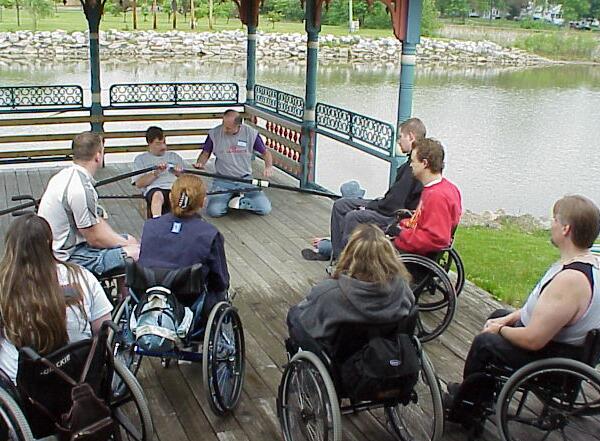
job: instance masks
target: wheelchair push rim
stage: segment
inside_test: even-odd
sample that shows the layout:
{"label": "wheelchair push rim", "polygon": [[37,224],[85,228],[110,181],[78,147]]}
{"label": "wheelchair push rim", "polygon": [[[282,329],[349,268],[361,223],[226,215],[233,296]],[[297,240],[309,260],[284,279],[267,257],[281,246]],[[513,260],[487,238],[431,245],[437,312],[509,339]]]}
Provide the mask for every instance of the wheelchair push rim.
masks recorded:
{"label": "wheelchair push rim", "polygon": [[25,417],[19,406],[10,394],[2,388],[0,388],[0,436],[4,439],[11,441],[33,441],[34,439],[29,426]]}
{"label": "wheelchair push rim", "polygon": [[437,441],[441,438],[443,430],[444,413],[440,388],[432,364],[423,349],[420,356],[422,365],[418,381],[413,390],[413,397],[407,405],[400,403],[394,406],[386,407],[385,412],[394,433],[401,441]]}
{"label": "wheelchair push rim", "polygon": [[[436,263],[449,275],[451,271],[455,273],[454,287],[457,298],[464,288],[465,280],[465,272],[462,260],[456,250],[452,248],[446,248],[439,253]],[[445,306],[444,302],[431,302],[421,306],[421,310],[436,310]]]}
{"label": "wheelchair push rim", "polygon": [[120,360],[115,359],[114,366],[114,375],[120,378],[125,390],[117,395],[113,395],[110,406],[114,418],[117,423],[117,433],[114,439],[121,440],[145,441],[151,439],[153,435],[153,425],[150,412],[145,395],[136,378]]}
{"label": "wheelchair push rim", "polygon": [[245,367],[245,345],[242,325],[236,308],[225,302],[220,302],[212,309],[208,319],[206,331],[204,336],[202,360],[203,378],[204,387],[210,407],[218,415],[223,415],[234,409],[238,404],[242,390]]}
{"label": "wheelchair push rim", "polygon": [[[121,361],[135,377],[140,367],[142,360],[142,355],[136,352],[135,340],[133,334],[129,328],[129,323],[130,315],[134,307],[131,297],[129,296],[120,302],[115,311],[112,318],[113,322],[118,326],[119,330],[118,332],[111,331],[107,343],[112,349],[114,358]],[[124,385],[117,376],[113,381],[113,392],[117,394]]]}
{"label": "wheelchair push rim", "polygon": [[[436,263],[430,259],[419,255],[411,254],[401,254],[399,257],[413,277],[411,288],[419,308],[419,313],[417,323],[417,335],[422,343],[431,341],[443,333],[451,323],[456,311],[456,295],[454,287],[445,271]],[[437,304],[436,308],[432,310],[426,305]]]}
{"label": "wheelchair push rim", "polygon": [[278,391],[277,406],[278,414],[285,441],[340,441],[342,433],[341,418],[338,397],[332,380],[325,366],[317,356],[310,352],[300,351],[292,359],[286,368]]}
{"label": "wheelchair push rim", "polygon": [[590,439],[600,433],[600,374],[589,366],[575,360],[555,358],[534,362],[522,368],[510,377],[500,392],[496,407],[496,421],[500,437],[504,441],[535,441],[541,439],[549,441],[576,439]]}

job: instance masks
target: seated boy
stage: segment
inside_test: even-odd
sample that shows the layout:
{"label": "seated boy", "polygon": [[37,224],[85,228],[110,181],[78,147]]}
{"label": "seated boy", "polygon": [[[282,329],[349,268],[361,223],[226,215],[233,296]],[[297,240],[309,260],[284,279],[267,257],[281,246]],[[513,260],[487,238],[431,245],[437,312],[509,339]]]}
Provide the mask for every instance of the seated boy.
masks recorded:
{"label": "seated boy", "polygon": [[132,177],[132,182],[137,188],[142,189],[143,194],[149,208],[148,216],[153,218],[158,217],[165,213],[170,212],[170,207],[169,196],[171,187],[175,180],[181,173],[184,166],[184,162],[181,156],[174,152],[167,150],[166,140],[162,129],[155,126],[150,126],[146,132],[146,140],[148,144],[148,151],[137,156],[134,161],[133,168],[134,171],[141,170],[145,168],[156,166],[156,169],[147,173]]}

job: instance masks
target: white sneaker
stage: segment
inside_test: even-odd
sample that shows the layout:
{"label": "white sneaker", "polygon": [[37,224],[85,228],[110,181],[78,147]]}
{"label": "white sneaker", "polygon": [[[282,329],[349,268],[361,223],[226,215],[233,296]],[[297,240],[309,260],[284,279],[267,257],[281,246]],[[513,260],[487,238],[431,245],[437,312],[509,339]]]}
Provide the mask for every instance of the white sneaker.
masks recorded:
{"label": "white sneaker", "polygon": [[232,198],[231,198],[228,204],[228,207],[234,209],[239,209],[240,205],[240,202],[242,198],[242,196],[236,196]]}

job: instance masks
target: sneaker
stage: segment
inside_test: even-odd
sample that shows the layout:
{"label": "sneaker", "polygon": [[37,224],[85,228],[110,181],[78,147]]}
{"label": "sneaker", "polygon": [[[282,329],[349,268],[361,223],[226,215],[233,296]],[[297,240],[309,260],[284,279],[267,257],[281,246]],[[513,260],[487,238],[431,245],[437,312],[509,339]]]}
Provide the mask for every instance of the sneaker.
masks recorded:
{"label": "sneaker", "polygon": [[234,209],[239,209],[240,205],[240,202],[242,198],[242,196],[236,196],[232,198],[231,198],[228,203],[228,207]]}
{"label": "sneaker", "polygon": [[306,248],[301,251],[302,256],[305,260],[316,261],[328,261],[329,259],[330,258],[317,252],[312,249]]}

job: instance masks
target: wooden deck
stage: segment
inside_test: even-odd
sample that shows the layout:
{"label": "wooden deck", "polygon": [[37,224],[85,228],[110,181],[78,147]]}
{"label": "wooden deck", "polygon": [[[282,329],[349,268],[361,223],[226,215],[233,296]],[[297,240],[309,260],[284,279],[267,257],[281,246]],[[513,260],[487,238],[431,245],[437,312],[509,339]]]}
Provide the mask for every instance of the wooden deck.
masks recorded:
{"label": "wooden deck", "polygon": [[[247,360],[245,382],[241,402],[233,415],[223,418],[216,417],[210,410],[203,391],[200,366],[194,365],[178,365],[174,362],[169,369],[163,369],[158,359],[144,359],[139,375],[152,411],[157,439],[164,441],[234,441],[265,441],[282,439],[276,414],[275,397],[286,358],[283,342],[286,332],[285,318],[288,308],[302,299],[310,287],[325,277],[325,263],[304,261],[299,250],[306,247],[311,237],[326,234],[329,228],[329,217],[332,201],[322,198],[277,190],[268,190],[273,206],[272,214],[264,217],[235,211],[225,217],[212,221],[225,236],[226,250],[233,288],[237,293],[234,303],[239,309],[245,331]],[[425,346],[442,381],[458,381],[461,377],[463,362],[473,336],[480,328],[487,314],[500,305],[489,296],[468,282],[458,302],[458,311],[453,323],[443,336]],[[49,178],[57,168],[0,171],[0,209],[17,204],[10,201],[11,195],[29,193],[39,198]],[[101,201],[110,214],[109,221],[117,231],[131,233],[139,237],[143,221],[141,200],[113,200]],[[345,441],[394,440],[383,423],[367,412],[343,418]],[[127,179],[98,189],[100,194],[131,194],[135,191]],[[126,165],[111,165],[99,172],[99,179],[130,171]],[[444,440],[464,440],[467,436],[458,428],[448,424]],[[484,439],[497,440],[495,427],[488,422]],[[11,220],[11,216],[1,216],[0,229],[3,237]],[[288,178],[279,175],[278,180],[286,184]]]}

